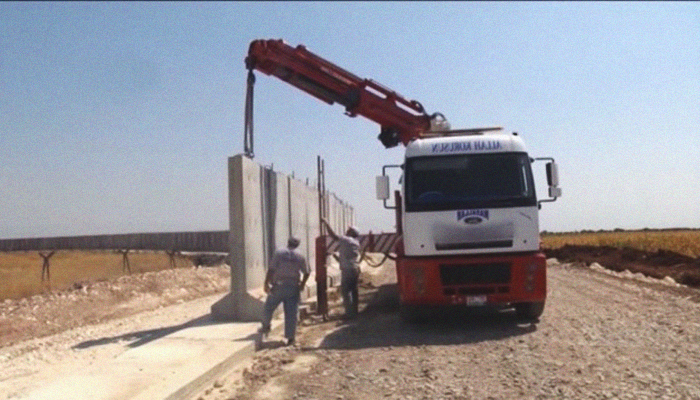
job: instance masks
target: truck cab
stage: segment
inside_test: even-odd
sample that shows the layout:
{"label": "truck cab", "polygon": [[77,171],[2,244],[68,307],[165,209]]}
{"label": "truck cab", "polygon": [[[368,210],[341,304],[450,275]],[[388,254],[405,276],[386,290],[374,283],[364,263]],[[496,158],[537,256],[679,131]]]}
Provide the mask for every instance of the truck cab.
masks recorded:
{"label": "truck cab", "polygon": [[[537,319],[543,311],[546,294],[545,256],[540,250],[538,214],[541,202],[554,200],[562,193],[558,186],[557,169],[553,159],[547,164],[550,198],[538,201],[531,165],[535,160],[528,155],[524,142],[517,134],[505,134],[495,128],[471,130],[416,139],[407,144],[403,169],[402,185],[398,203],[403,248],[397,260],[397,272],[401,302],[404,307],[458,305],[512,305],[521,316]],[[387,176],[378,178],[378,197],[386,199],[389,191]]]}

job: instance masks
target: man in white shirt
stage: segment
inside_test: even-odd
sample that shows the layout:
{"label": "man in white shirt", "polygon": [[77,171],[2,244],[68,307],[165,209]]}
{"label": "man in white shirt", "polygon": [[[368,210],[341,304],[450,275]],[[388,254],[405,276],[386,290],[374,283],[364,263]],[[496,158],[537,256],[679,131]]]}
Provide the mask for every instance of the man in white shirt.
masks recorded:
{"label": "man in white shirt", "polygon": [[359,231],[354,227],[349,227],[344,236],[337,236],[326,219],[321,220],[327,228],[330,236],[334,239],[339,241],[339,265],[341,272],[341,291],[345,312],[345,318],[353,319],[357,316],[359,307],[358,288],[360,269],[359,263],[360,259],[360,254]]}

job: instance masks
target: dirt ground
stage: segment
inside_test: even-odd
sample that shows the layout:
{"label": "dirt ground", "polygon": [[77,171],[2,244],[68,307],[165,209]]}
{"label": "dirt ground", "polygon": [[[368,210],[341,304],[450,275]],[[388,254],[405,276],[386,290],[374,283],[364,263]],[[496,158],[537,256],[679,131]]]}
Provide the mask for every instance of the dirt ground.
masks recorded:
{"label": "dirt ground", "polygon": [[627,270],[633,273],[641,273],[652,278],[663,279],[668,276],[680,284],[695,288],[700,288],[700,260],[669,251],[663,250],[652,253],[634,249],[626,248],[621,249],[607,246],[579,246],[567,245],[557,249],[545,249],[548,258],[553,257],[562,262],[580,262],[588,265],[596,262],[608,269],[621,272]]}
{"label": "dirt ground", "polygon": [[207,296],[228,291],[230,286],[230,275],[228,266],[220,265],[211,267],[193,268],[182,268],[128,275],[109,281],[75,283],[71,289],[53,291],[21,299],[8,299],[0,302],[0,349],[25,340],[51,335],[81,326],[92,325]]}
{"label": "dirt ground", "polygon": [[[700,292],[658,280],[638,279],[630,274],[609,274],[580,262],[559,262],[549,259],[548,264],[548,297],[544,315],[538,323],[524,322],[516,318],[514,312],[473,309],[434,318],[427,324],[410,324],[400,318],[395,284],[375,285],[381,281],[362,279],[360,316],[356,320],[344,321],[338,318],[342,308],[336,303],[327,322],[313,316],[301,323],[296,345],[284,348],[277,339],[261,348],[247,365],[221,378],[192,400],[365,400],[369,399],[458,400],[487,399],[700,399],[696,373],[700,365]],[[673,258],[648,256],[617,267],[645,266],[653,269],[652,260],[669,263]],[[601,263],[626,253],[601,253],[609,257],[594,260]],[[569,256],[587,257],[588,252],[578,249]]]}
{"label": "dirt ground", "polygon": [[[364,269],[362,279],[363,310],[358,321],[342,321],[337,301],[327,322],[313,315],[301,322],[297,345],[285,348],[275,339],[260,349],[245,368],[217,381],[194,399],[201,400],[290,399],[389,399],[564,398],[700,398],[692,371],[700,370],[700,309],[693,295],[672,293],[676,288],[661,290],[651,284],[601,275],[587,266],[595,262],[615,271],[641,272],[662,280],[666,275],[687,286],[698,287],[698,260],[667,252],[647,253],[601,247],[563,247],[546,253],[562,262],[549,267],[550,294],[543,318],[539,324],[522,324],[509,317],[478,316],[456,321],[443,321],[427,326],[408,326],[398,317],[393,268]],[[126,276],[113,281],[79,284],[69,290],[49,293],[25,299],[0,301],[0,349],[16,349],[1,355],[9,362],[24,352],[42,352],[41,348],[15,345],[82,326],[89,326],[137,315],[172,304],[182,303],[229,290],[229,271],[227,266],[196,268],[186,268]]]}
{"label": "dirt ground", "polygon": [[[54,291],[18,300],[7,300],[0,302],[0,348],[26,339],[46,336],[80,326],[93,324],[127,316],[172,304],[227,291],[229,286],[229,276],[228,267],[218,267],[188,268],[123,276],[115,280],[75,284],[70,290]],[[587,265],[596,262],[609,269],[616,271],[629,271],[660,279],[669,276],[679,283],[694,288],[700,288],[700,260],[667,251],[648,253],[638,250],[607,247],[579,246],[568,245],[557,249],[545,249],[548,258],[555,258],[564,263],[578,262]],[[366,268],[363,277],[370,287],[391,278],[391,272],[381,269]]]}

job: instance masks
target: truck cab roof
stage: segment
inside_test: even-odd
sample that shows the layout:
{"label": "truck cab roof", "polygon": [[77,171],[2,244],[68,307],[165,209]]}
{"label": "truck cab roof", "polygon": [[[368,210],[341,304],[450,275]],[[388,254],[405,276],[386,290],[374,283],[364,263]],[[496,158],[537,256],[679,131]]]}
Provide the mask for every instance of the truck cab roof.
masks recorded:
{"label": "truck cab roof", "polygon": [[[434,137],[421,138],[411,141],[406,147],[406,157],[433,156],[463,154],[504,153],[509,152],[526,152],[526,148],[522,139],[514,133],[508,134],[501,132],[475,132],[472,130],[467,130],[463,131],[452,131],[457,134],[450,134],[446,131],[444,136],[435,135]],[[469,132],[462,135],[458,132]]]}

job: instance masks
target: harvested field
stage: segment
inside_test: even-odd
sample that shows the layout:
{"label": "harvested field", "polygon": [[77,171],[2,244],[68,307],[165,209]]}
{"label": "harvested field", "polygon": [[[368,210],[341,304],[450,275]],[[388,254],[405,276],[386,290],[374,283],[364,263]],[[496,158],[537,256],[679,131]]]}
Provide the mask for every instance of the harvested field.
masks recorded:
{"label": "harvested field", "polygon": [[700,289],[700,230],[675,230],[673,231],[644,231],[556,234],[543,235],[543,248],[548,257],[553,257],[563,262],[578,262],[589,264],[596,262],[609,269],[621,272],[628,270],[633,273],[641,273],[647,276],[659,279],[669,277],[681,284]]}
{"label": "harvested field", "polygon": [[592,232],[566,233],[547,233],[542,235],[543,248],[554,249],[567,245],[597,246],[595,247],[607,246],[617,248],[630,248],[652,253],[663,250],[672,252],[695,258],[700,257],[700,230],[682,229],[673,230],[608,231]]}
{"label": "harvested field", "polygon": [[189,267],[193,265],[193,257],[177,255],[171,260],[170,256],[165,252],[143,251],[133,251],[128,253],[128,270],[125,270],[123,254],[113,251],[58,251],[49,258],[49,265],[50,279],[42,279],[42,268],[45,262],[40,253],[46,254],[50,252],[22,251],[15,252],[0,252],[0,300],[24,298],[53,290],[63,290],[75,287],[81,287],[90,282],[98,282],[112,280],[124,275],[161,271],[167,269]]}

